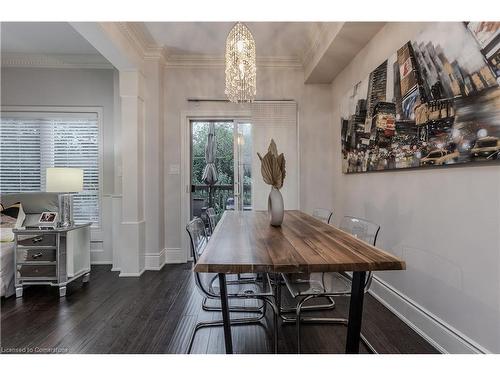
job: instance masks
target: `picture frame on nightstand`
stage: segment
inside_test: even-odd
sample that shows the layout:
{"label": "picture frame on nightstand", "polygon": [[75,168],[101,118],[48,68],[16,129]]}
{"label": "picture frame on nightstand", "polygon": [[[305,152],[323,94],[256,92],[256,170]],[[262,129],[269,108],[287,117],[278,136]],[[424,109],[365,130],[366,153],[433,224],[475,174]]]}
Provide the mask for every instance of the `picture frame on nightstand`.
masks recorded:
{"label": "picture frame on nightstand", "polygon": [[40,216],[39,221],[40,224],[44,224],[55,225],[57,222],[58,213],[56,212],[50,212],[46,211],[48,212],[42,212]]}

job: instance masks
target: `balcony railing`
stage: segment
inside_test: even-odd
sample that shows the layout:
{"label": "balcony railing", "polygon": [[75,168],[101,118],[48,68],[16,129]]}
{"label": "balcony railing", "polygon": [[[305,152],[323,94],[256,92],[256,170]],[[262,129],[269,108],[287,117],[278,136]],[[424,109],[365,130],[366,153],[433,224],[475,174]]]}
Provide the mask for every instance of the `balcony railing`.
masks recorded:
{"label": "balcony railing", "polygon": [[[204,184],[197,184],[192,186],[191,190],[192,194],[192,204],[193,216],[201,216],[205,208],[210,206],[210,188],[212,193],[212,206],[220,217],[225,210],[235,210],[234,193],[234,188],[232,184],[219,184],[212,186]],[[245,185],[243,187],[241,197],[243,200],[243,209],[251,209],[251,184]]]}

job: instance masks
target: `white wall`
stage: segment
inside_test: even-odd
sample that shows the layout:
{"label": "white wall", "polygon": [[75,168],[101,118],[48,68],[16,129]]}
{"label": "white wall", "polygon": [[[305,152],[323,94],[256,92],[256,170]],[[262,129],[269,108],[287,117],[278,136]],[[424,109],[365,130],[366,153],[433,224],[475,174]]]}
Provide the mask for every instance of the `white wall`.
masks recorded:
{"label": "white wall", "polygon": [[450,352],[490,351],[500,354],[500,166],[493,166],[404,171],[349,175],[341,174],[340,125],[339,106],[342,96],[356,83],[365,77],[387,57],[417,33],[426,24],[418,23],[391,23],[384,27],[337,77],[332,84],[333,116],[334,135],[332,141],[334,156],[332,170],[333,187],[332,192],[336,223],[345,214],[364,217],[380,224],[381,230],[377,245],[404,259],[408,270],[399,272],[382,272],[376,274],[393,292],[376,282],[373,290],[412,325],[444,350]]}
{"label": "white wall", "polygon": [[164,219],[165,215],[164,206],[164,157],[163,140],[164,136],[163,109],[163,75],[164,71],[163,66],[156,61],[146,60],[145,65],[145,146],[145,182],[144,186],[145,196],[145,220],[146,224],[145,233],[145,265],[147,269],[160,269],[165,262]]}
{"label": "white wall", "polygon": [[[300,158],[300,205],[302,210],[310,213],[315,206],[328,207],[332,205],[332,182],[323,172],[331,170],[333,157],[331,145],[333,136],[331,132],[331,91],[329,85],[304,85],[303,69],[278,67],[259,67],[257,75],[257,99],[293,99],[298,103],[300,156],[306,155]],[[184,225],[181,221],[181,174],[169,174],[170,165],[181,164],[181,112],[196,109],[196,104],[188,103],[186,98],[224,98],[224,66],[213,67],[166,67],[165,72],[165,96],[164,100],[165,128],[164,136],[165,162],[165,234],[167,253],[179,253],[181,246],[181,239],[185,234]],[[312,190],[320,184],[322,188]],[[320,159],[311,157],[320,155]]]}
{"label": "white wall", "polygon": [[102,208],[102,219],[103,225],[101,230],[93,230],[91,259],[93,263],[112,263],[112,245],[106,242],[112,229],[108,228],[111,224],[111,195],[115,193],[115,181],[114,129],[115,83],[116,75],[114,69],[66,69],[44,68],[16,68],[10,67],[1,69],[2,78],[1,91],[2,105],[55,106],[90,106],[103,108],[103,172],[102,191],[103,195]]}

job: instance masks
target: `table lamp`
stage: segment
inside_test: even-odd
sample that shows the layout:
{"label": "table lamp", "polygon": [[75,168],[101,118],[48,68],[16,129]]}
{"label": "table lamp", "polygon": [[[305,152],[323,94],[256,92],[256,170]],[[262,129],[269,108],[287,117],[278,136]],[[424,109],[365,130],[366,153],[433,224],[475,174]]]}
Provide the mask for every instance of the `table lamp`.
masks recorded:
{"label": "table lamp", "polygon": [[46,169],[46,192],[59,192],[59,210],[60,217],[59,226],[64,227],[68,227],[73,225],[73,193],[80,192],[83,190],[83,169],[77,168],[68,168],[54,167]]}

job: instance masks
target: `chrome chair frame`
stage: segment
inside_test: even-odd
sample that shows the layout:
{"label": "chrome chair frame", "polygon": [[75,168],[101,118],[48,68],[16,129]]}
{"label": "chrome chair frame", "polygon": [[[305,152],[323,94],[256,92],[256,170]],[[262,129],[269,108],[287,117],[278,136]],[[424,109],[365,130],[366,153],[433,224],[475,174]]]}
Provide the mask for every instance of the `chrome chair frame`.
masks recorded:
{"label": "chrome chair frame", "polygon": [[[236,306],[230,307],[230,312],[253,313],[260,313],[262,309],[266,307],[264,301],[260,306],[256,307],[252,307]],[[219,306],[212,306],[208,304],[209,298],[205,296],[202,301],[202,310],[210,312],[218,311],[222,311],[222,308]],[[248,284],[256,283],[258,281],[255,279],[239,278],[236,280],[227,280],[226,283],[227,285]],[[215,276],[211,279],[210,286],[211,291],[213,291],[213,286],[217,279],[217,275],[213,275]]]}
{"label": "chrome chair frame", "polygon": [[214,208],[210,207],[205,210],[208,219],[210,231],[210,236],[212,235],[214,231],[217,224],[216,218],[217,218],[216,212],[215,212]]}
{"label": "chrome chair frame", "polygon": [[[217,223],[217,216],[214,208],[208,207],[205,212],[207,216],[209,224],[210,234],[207,238],[209,240],[215,230]],[[264,303],[262,305],[256,308],[250,307],[231,307],[230,311],[235,312],[242,312],[259,313],[263,307]],[[247,283],[254,283],[257,281],[255,277],[250,278],[246,278],[242,277],[238,273],[237,280],[227,280],[227,285]],[[202,301],[202,307],[204,311],[222,311],[221,306],[210,306],[208,303],[208,298],[204,297]],[[211,288],[217,280],[217,275],[215,275],[211,281]]]}
{"label": "chrome chair frame", "polygon": [[[291,317],[287,316],[282,313],[280,314],[283,324],[296,324],[297,338],[297,350],[300,355],[301,351],[301,337],[300,324],[341,324],[347,327],[348,325],[348,319],[346,318],[309,317],[302,317],[302,312],[305,311],[308,306],[302,306],[307,302],[315,298],[325,297],[326,298],[330,298],[342,296],[350,296],[350,291],[345,293],[320,293],[313,295],[304,296],[302,300],[298,302],[295,312],[295,317]],[[374,354],[378,353],[361,332],[360,337],[361,339],[369,349]],[[365,282],[365,293],[368,291]],[[345,277],[351,278],[349,275],[345,274]]]}
{"label": "chrome chair frame", "polygon": [[[206,211],[207,216],[209,220],[210,231],[210,235],[212,235],[217,225],[217,216],[214,209],[215,208],[209,207]],[[249,277],[245,277],[241,275],[243,274],[238,274],[237,277],[237,282],[245,283],[246,282],[256,282],[257,276],[253,275]]]}
{"label": "chrome chair frame", "polygon": [[312,216],[328,224],[330,224],[333,216],[333,210],[322,208],[314,208],[312,214]]}
{"label": "chrome chair frame", "polygon": [[[259,316],[250,318],[243,318],[231,319],[231,325],[238,325],[257,324],[262,325],[262,321],[265,317],[267,303],[271,306],[273,313],[274,337],[274,350],[276,354],[278,350],[278,311],[275,304],[272,299],[272,287],[270,294],[259,294],[255,293],[249,294],[236,294],[228,293],[228,299],[252,299],[261,300],[263,304],[262,308],[254,312],[259,312]],[[207,242],[205,228],[203,221],[199,218],[195,218],[185,227],[189,235],[193,258],[195,266],[198,260],[200,249],[202,253]],[[195,283],[199,292],[203,295],[204,300],[220,300],[220,294],[217,294],[212,287],[213,279],[210,279],[210,286],[207,288],[204,286],[199,273],[194,273]],[[187,350],[188,355],[191,351],[197,331],[204,328],[223,326],[223,320],[208,321],[198,322],[195,326],[191,334]],[[198,250],[189,227],[197,222],[203,233],[204,241],[200,243]],[[249,312],[245,310],[230,308],[229,312]],[[266,273],[267,281],[270,285],[269,277]],[[217,311],[221,311],[220,307]]]}
{"label": "chrome chair frame", "polygon": [[[280,316],[284,324],[295,323],[297,332],[297,350],[300,355],[301,349],[301,336],[300,325],[301,323],[318,324],[341,324],[347,326],[348,324],[348,319],[344,318],[335,318],[313,317],[302,318],[301,314],[307,308],[303,305],[312,299],[321,297],[330,298],[337,296],[350,296],[351,292],[346,290],[342,292],[328,292],[328,291],[305,295],[303,297],[298,303],[295,310],[295,317],[288,317],[281,313],[283,311],[280,309],[281,299],[281,291],[279,290],[277,294],[277,303],[280,310]],[[380,229],[379,225],[368,221],[368,220],[356,218],[351,216],[344,216],[344,219],[353,219],[374,225],[377,227],[377,228],[373,236],[373,246],[375,246]],[[368,291],[371,285],[373,275],[371,271],[369,271],[365,282],[364,293]],[[372,353],[377,353],[374,347],[373,347],[361,332],[360,338]],[[348,273],[343,272],[339,274],[349,282],[352,282],[352,278]],[[280,288],[282,283],[278,283]],[[287,286],[291,293],[291,288]],[[298,295],[295,298],[302,296]]]}
{"label": "chrome chair frame", "polygon": [[[314,208],[312,214],[313,217],[326,223],[330,224],[333,217],[333,210],[329,209],[321,208]],[[317,305],[303,306],[302,309],[304,311],[315,311],[330,310],[335,308],[335,302],[333,298],[329,296],[325,297],[330,303]],[[282,315],[285,313],[293,313],[296,311],[296,307],[280,307],[280,317],[285,321],[287,318]]]}
{"label": "chrome chair frame", "polygon": [[[210,236],[207,237],[210,238],[214,232],[217,225],[217,215],[214,208],[210,207],[206,209],[206,214],[208,219],[210,231]],[[240,273],[237,277],[238,278],[238,282],[239,281],[245,282],[243,281],[255,282],[256,280],[256,276],[247,277],[243,277]],[[214,280],[217,278],[215,275]]]}

